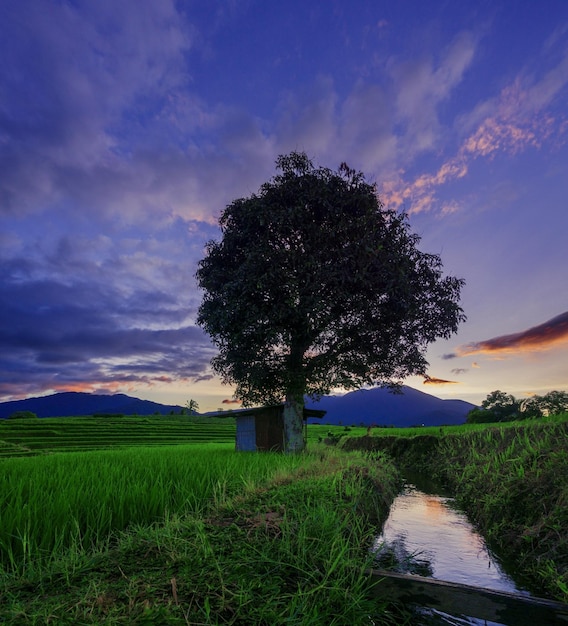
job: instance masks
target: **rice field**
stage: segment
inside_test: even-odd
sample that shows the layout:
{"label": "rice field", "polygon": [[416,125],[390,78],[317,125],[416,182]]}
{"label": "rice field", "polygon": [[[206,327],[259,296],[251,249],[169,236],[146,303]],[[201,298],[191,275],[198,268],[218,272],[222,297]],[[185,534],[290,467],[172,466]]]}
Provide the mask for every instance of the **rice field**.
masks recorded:
{"label": "rice field", "polygon": [[[206,418],[183,416],[86,416],[80,417],[0,420],[0,567],[13,573],[40,567],[65,553],[91,548],[107,541],[112,534],[134,525],[152,523],[173,514],[200,514],[210,505],[231,494],[251,488],[281,472],[289,472],[310,461],[302,457],[262,454],[234,454],[235,418]],[[314,426],[309,429],[312,441],[329,430]]]}
{"label": "rice field", "polygon": [[148,524],[165,519],[170,514],[200,514],[230,495],[250,489],[269,479],[279,472],[289,472],[311,461],[308,457],[291,455],[235,453],[233,444],[210,444],[149,447],[138,446],[124,449],[60,453],[23,458],[8,458],[0,461],[0,563],[5,572],[22,573],[39,567],[71,551],[90,549],[103,544],[115,533],[133,525]]}
{"label": "rice field", "polygon": [[403,428],[381,427],[376,427],[372,429],[372,436],[389,436],[406,438],[409,437],[429,435],[439,436],[452,435],[462,435],[475,432],[483,432],[497,428],[505,431],[510,428],[538,426],[540,424],[553,424],[568,421],[568,414],[565,413],[536,419],[516,420],[508,422],[490,423],[477,423],[446,426],[432,426]]}
{"label": "rice field", "polygon": [[110,448],[114,449],[135,446],[155,446],[212,443],[227,443],[234,442],[236,425],[233,418],[219,419],[210,419],[175,416],[152,416],[148,417],[134,416],[123,417],[76,417],[29,419],[0,419],[0,460],[5,457],[26,456],[56,452],[96,450]]}
{"label": "rice field", "polygon": [[[0,419],[0,461],[5,458],[19,456],[32,456],[57,452],[115,449],[137,446],[150,447],[213,443],[234,443],[236,430],[235,417],[211,418],[200,416],[147,416],[99,417],[85,416],[81,417],[26,419]],[[337,437],[345,435],[360,436],[366,434],[366,428],[309,424],[307,431],[307,443],[314,443],[332,433]]]}

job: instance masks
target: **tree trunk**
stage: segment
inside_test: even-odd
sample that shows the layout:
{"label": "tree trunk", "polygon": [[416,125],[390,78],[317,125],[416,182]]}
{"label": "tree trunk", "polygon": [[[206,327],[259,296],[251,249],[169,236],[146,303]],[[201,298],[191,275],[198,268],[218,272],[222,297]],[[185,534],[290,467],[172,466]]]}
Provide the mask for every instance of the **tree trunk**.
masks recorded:
{"label": "tree trunk", "polygon": [[285,453],[298,453],[303,451],[305,447],[303,428],[303,420],[304,400],[303,395],[293,394],[288,394],[284,406],[283,418],[284,424],[284,449]]}
{"label": "tree trunk", "polygon": [[307,345],[309,345],[302,333],[298,333],[291,338],[291,348],[288,363],[288,369],[289,375],[286,393],[283,418],[284,424],[284,449],[286,453],[298,453],[303,451],[305,447],[303,428],[304,396],[306,385],[305,373],[303,366],[303,358]]}

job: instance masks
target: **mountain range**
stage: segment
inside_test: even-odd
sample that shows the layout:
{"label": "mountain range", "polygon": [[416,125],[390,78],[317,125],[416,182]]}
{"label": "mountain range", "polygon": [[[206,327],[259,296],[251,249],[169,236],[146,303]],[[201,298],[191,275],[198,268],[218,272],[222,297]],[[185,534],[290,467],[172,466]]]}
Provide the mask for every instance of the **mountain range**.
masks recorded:
{"label": "mountain range", "polygon": [[38,397],[0,403],[0,418],[5,418],[17,411],[31,411],[39,417],[60,417],[90,415],[98,413],[133,415],[151,415],[156,413],[168,414],[172,411],[179,413],[182,407],[173,405],[165,405],[147,400],[143,400],[123,394],[106,395],[77,392],[64,392],[42,397]]}
{"label": "mountain range", "polygon": [[368,425],[407,427],[419,425],[430,426],[453,425],[464,423],[468,412],[477,406],[462,400],[444,400],[404,385],[400,389],[401,393],[394,393],[386,388],[361,389],[341,396],[324,396],[317,402],[309,401],[305,404],[309,408],[325,410],[326,414],[321,420],[313,419],[309,422],[336,425]]}
{"label": "mountain range", "polygon": [[[465,423],[467,413],[476,406],[461,400],[444,400],[404,385],[400,394],[395,394],[384,388],[375,388],[354,391],[341,396],[324,396],[317,403],[308,399],[305,405],[309,408],[325,410],[327,415],[321,420],[310,420],[311,422],[335,425],[376,425],[405,427],[416,425],[435,426]],[[99,413],[131,415],[143,415],[179,413],[183,407],[175,405],[166,405],[121,394],[108,395],[73,392],[65,392],[42,397],[0,403],[0,418],[5,418],[17,411],[31,411],[39,417],[59,417],[89,415]]]}

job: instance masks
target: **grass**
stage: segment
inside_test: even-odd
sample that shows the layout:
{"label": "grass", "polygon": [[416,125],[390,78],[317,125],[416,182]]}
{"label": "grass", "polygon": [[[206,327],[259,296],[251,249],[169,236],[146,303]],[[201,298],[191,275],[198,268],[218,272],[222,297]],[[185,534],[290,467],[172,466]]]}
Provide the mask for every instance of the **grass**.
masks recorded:
{"label": "grass", "polygon": [[568,601],[567,557],[568,493],[567,415],[535,421],[411,429],[375,428],[369,438],[366,428],[318,425],[308,426],[309,454],[297,455],[234,453],[234,419],[208,421],[179,416],[72,418],[0,421],[0,624],[336,624],[403,623],[405,617],[369,599],[364,571],[369,562],[367,550],[398,488],[398,474],[383,452],[351,453],[317,444],[325,438],[340,440],[345,448],[362,446],[368,450],[384,449],[401,464],[411,464],[448,482],[489,541],[514,557],[521,568],[552,597]]}
{"label": "grass", "polygon": [[[507,422],[493,423],[484,423],[470,424],[466,423],[458,425],[440,426],[432,426],[401,428],[383,427],[374,427],[371,432],[373,436],[388,437],[400,437],[404,438],[422,436],[441,436],[463,434],[475,432],[484,432],[488,429],[492,429],[497,428],[501,430],[505,430],[510,428],[527,427],[564,422],[568,420],[568,414],[560,414],[534,419],[519,420]],[[364,429],[354,429],[353,436],[360,436],[367,433],[360,432]]]}
{"label": "grass", "polygon": [[[149,449],[14,459],[11,468],[14,483],[18,474],[33,499],[41,499],[49,480],[68,476],[69,492],[42,515],[64,521],[65,516],[79,518],[83,506],[88,508],[94,520],[85,525],[97,525],[96,511],[131,511],[122,518],[130,521],[125,529],[93,532],[91,541],[56,541],[48,559],[43,545],[30,550],[25,566],[8,558],[0,586],[0,622],[4,624],[366,624],[372,618],[382,623],[400,623],[399,617],[391,616],[368,593],[365,573],[370,557],[367,549],[398,488],[398,474],[383,455],[372,459],[331,449],[316,448],[311,454],[292,456],[277,454],[237,454],[218,446],[188,447]],[[145,476],[166,477],[155,492],[167,491],[182,482],[180,501],[166,500],[154,509],[143,503],[156,497]],[[83,476],[84,501],[71,503],[76,477]],[[81,457],[87,459],[74,474],[69,474]],[[103,506],[95,493],[107,498]],[[58,518],[62,505],[67,511]]]}

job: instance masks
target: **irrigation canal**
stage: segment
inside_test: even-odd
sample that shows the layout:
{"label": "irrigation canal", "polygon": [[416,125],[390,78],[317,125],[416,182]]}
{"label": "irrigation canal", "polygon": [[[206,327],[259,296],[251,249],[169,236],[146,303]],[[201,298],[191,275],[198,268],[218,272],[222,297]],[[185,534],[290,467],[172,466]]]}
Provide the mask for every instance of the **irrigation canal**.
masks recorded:
{"label": "irrigation canal", "polygon": [[[465,607],[463,592],[478,595],[483,602],[482,594],[475,594],[476,588],[501,592],[501,596],[487,592],[485,596],[520,598],[522,604],[526,597],[526,607],[520,609],[521,616],[533,602],[531,592],[516,574],[506,567],[503,563],[487,546],[482,536],[477,532],[464,513],[457,508],[453,498],[420,477],[408,475],[404,490],[394,501],[382,532],[375,540],[376,566],[379,570],[387,570],[394,573],[392,579],[388,581],[393,588],[402,589],[405,583],[416,586],[414,577],[403,576],[409,574],[448,582],[428,586],[451,596],[462,594],[457,606]],[[529,616],[530,611],[526,611],[527,619],[516,617],[514,622],[493,621],[422,607],[425,624],[477,625],[536,626],[533,616]],[[424,593],[424,585],[418,588],[417,597]]]}

